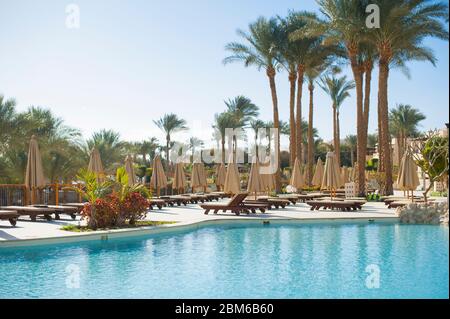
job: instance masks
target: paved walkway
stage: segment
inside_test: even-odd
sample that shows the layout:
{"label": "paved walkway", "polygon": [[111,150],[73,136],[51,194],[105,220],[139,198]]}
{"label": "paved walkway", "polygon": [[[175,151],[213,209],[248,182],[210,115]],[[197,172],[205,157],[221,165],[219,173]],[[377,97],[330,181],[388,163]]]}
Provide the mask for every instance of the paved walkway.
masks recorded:
{"label": "paved walkway", "polygon": [[[302,203],[298,203],[294,206],[290,205],[284,209],[272,210],[264,214],[256,214],[236,216],[230,213],[224,213],[205,215],[202,209],[197,205],[189,205],[185,207],[172,207],[149,212],[146,219],[154,221],[174,221],[178,223],[164,226],[165,227],[174,227],[193,224],[200,222],[218,220],[241,221],[245,220],[272,219],[316,220],[336,219],[360,219],[364,220],[375,219],[396,219],[395,210],[388,210],[383,203],[369,202],[363,206],[363,211],[348,212],[328,211],[310,211],[308,205]],[[60,228],[65,225],[72,224],[79,225],[79,216],[76,221],[72,221],[68,216],[61,215],[62,220],[49,222],[44,220],[39,220],[36,222],[32,222],[25,217],[21,217],[16,227],[11,227],[8,221],[0,221],[0,247],[3,245],[10,245],[13,241],[43,239],[91,235],[96,234],[101,234],[102,232],[79,233],[63,231]],[[119,232],[124,233],[136,231],[136,229],[119,230],[107,233]],[[153,228],[145,227],[144,229],[155,229]]]}

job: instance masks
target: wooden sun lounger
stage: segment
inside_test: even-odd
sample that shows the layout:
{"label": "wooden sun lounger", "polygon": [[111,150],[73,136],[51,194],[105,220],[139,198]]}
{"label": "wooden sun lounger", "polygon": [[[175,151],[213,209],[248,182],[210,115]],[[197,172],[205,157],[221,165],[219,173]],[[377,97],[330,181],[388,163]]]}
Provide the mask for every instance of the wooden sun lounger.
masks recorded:
{"label": "wooden sun lounger", "polygon": [[167,206],[167,202],[165,200],[161,199],[148,199],[149,208],[152,209],[155,207],[153,206],[159,207],[157,208],[161,210],[163,207]]}
{"label": "wooden sun lounger", "polygon": [[283,209],[291,203],[288,199],[286,199],[275,197],[259,196],[261,197],[257,197],[257,199],[247,199],[246,198],[245,203],[252,204],[264,204],[268,205],[268,209],[276,208],[275,209],[283,208]]}
{"label": "wooden sun lounger", "polygon": [[246,193],[241,193],[236,195],[227,203],[209,203],[200,205],[201,208],[205,210],[204,214],[208,215],[210,211],[214,211],[214,214],[216,214],[220,211],[227,212],[225,211],[230,211],[238,216],[242,213],[246,213],[249,214],[250,212],[255,213],[259,209],[263,214],[267,208],[267,204],[250,204],[243,201],[249,195]]}
{"label": "wooden sun lounger", "polygon": [[45,208],[54,209],[55,220],[60,220],[60,216],[61,214],[65,214],[69,216],[74,220],[76,219],[76,215],[80,212],[79,208],[73,206],[47,205],[33,205],[29,207]]}
{"label": "wooden sun lounger", "polygon": [[172,207],[176,205],[179,206],[183,205],[185,206],[191,202],[190,198],[185,196],[177,195],[173,195],[175,196],[163,196],[159,198],[162,199],[168,202],[170,207],[171,205]]}
{"label": "wooden sun lounger", "polygon": [[220,197],[220,199],[227,198],[231,198],[231,195],[224,192],[216,191],[215,192],[211,192],[211,194],[214,194]]}
{"label": "wooden sun lounger", "polygon": [[0,220],[8,220],[12,226],[15,226],[20,215],[19,215],[17,211],[11,210],[0,210]]}
{"label": "wooden sun lounger", "polygon": [[318,210],[322,208],[325,210],[328,209],[335,210],[348,211],[352,211],[361,210],[362,206],[361,202],[349,201],[332,201],[319,200],[315,201],[309,201],[305,202],[310,206],[311,206],[311,211]]}
{"label": "wooden sun lounger", "polygon": [[32,221],[36,221],[38,216],[43,216],[46,220],[51,221],[52,219],[51,214],[55,214],[55,210],[50,208],[42,208],[26,206],[7,206],[3,207],[0,207],[1,210],[10,210],[15,211],[21,216],[29,216]]}
{"label": "wooden sun lounger", "polygon": [[325,194],[314,194],[310,193],[312,194],[300,194],[296,195],[299,201],[305,203],[308,201],[309,201],[322,198],[325,197],[329,196]]}
{"label": "wooden sun lounger", "polygon": [[282,199],[286,199],[290,201],[293,205],[297,205],[296,204],[299,200],[299,199],[297,195],[280,195],[279,198]]}

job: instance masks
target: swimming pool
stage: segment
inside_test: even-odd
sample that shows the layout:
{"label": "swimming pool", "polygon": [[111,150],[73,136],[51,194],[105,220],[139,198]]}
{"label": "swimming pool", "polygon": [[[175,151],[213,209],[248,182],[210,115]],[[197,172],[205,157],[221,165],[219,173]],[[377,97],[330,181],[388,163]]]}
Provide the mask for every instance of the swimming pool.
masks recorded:
{"label": "swimming pool", "polygon": [[306,224],[282,222],[268,225],[259,223],[247,223],[201,226],[197,229],[135,238],[56,245],[27,248],[14,248],[0,249],[0,298],[448,298],[449,286],[449,227],[408,225],[389,223],[354,223],[350,224],[334,223]]}

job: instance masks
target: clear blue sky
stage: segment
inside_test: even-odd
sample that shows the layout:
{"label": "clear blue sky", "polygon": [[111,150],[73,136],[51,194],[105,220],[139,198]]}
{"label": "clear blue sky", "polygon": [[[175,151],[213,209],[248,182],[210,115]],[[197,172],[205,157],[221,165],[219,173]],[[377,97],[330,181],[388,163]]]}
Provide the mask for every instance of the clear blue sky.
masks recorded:
{"label": "clear blue sky", "polygon": [[[260,15],[269,16],[286,14],[289,9],[318,10],[314,0],[248,0],[238,1],[218,0],[128,0],[77,0],[69,1],[47,0],[0,0],[0,39],[2,48],[0,57],[0,94],[17,99],[19,111],[33,105],[49,107],[69,125],[80,128],[86,138],[99,128],[110,128],[119,131],[124,139],[140,140],[153,136],[164,138],[152,122],[165,113],[173,112],[186,119],[191,127],[198,127],[192,134],[208,140],[214,114],[224,110],[223,100],[241,94],[248,96],[261,108],[261,119],[271,120],[271,99],[265,74],[254,69],[246,69],[240,64],[224,66],[221,60],[227,55],[223,48],[226,43],[237,39],[236,28],[245,28]],[[411,75],[410,81],[398,70],[392,70],[389,90],[391,107],[398,103],[409,103],[423,111],[428,116],[421,129],[442,128],[449,117],[449,43],[438,41],[428,41],[439,61],[436,68],[427,63],[410,63]],[[332,139],[332,122],[329,98],[317,87],[315,101],[315,124],[324,140]],[[342,106],[342,135],[355,134],[355,109],[354,95]],[[277,77],[281,118],[288,120],[288,90],[287,76],[284,72]],[[72,2],[80,7],[80,29],[67,29],[65,7]],[[371,112],[370,131],[376,130],[376,112]],[[372,111],[376,109],[376,80],[373,86]],[[307,116],[307,95],[304,99],[304,115]]]}

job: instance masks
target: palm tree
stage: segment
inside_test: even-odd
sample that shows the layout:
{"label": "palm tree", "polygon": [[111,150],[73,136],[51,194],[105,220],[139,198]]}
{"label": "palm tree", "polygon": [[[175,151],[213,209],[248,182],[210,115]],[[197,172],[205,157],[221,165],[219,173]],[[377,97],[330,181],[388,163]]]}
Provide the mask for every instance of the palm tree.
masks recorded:
{"label": "palm tree", "polygon": [[100,155],[103,165],[107,171],[111,172],[115,171],[117,167],[122,165],[122,162],[125,156],[125,143],[121,139],[119,133],[112,130],[103,129],[103,130],[94,133],[91,138],[87,141],[87,145],[86,154],[89,154],[91,150],[95,147],[99,151]]}
{"label": "palm tree", "polygon": [[166,136],[166,144],[165,148],[167,168],[169,169],[170,160],[170,156],[169,152],[171,147],[171,135],[175,133],[180,131],[187,130],[186,120],[179,118],[176,114],[170,113],[172,114],[165,114],[163,117],[153,123],[164,132]]}
{"label": "palm tree", "polygon": [[334,151],[335,149],[337,163],[340,167],[340,127],[339,114],[340,108],[345,99],[350,96],[349,91],[355,88],[355,85],[353,81],[347,81],[346,75],[342,77],[338,78],[333,76],[326,75],[321,78],[319,82],[319,86],[329,95],[332,101],[333,121]]}
{"label": "palm tree", "polygon": [[3,95],[0,95],[0,128],[1,126],[0,135],[0,140],[2,141],[0,144],[0,154],[6,151],[12,136],[11,131],[15,126],[14,123],[16,117],[16,113],[15,109],[16,103],[15,99],[10,99],[6,100]]}
{"label": "palm tree", "polygon": [[[256,66],[259,70],[264,69],[268,78],[271,92],[273,108],[273,120],[275,129],[279,129],[279,119],[278,102],[275,79],[276,73],[279,66],[279,54],[278,50],[280,38],[280,31],[277,19],[267,19],[261,16],[257,21],[249,25],[249,33],[238,29],[238,35],[244,39],[245,43],[232,42],[226,45],[226,50],[232,54],[224,59],[224,64],[235,62],[243,62],[246,67],[251,66]],[[278,163],[280,163],[280,140],[279,133],[276,143],[276,148],[278,159]],[[277,177],[277,190],[280,190],[279,169],[279,164],[276,175]]]}
{"label": "palm tree", "polygon": [[389,119],[391,132],[397,139],[399,148],[398,152],[399,152],[398,161],[397,165],[399,165],[407,146],[407,139],[418,135],[418,130],[417,128],[420,122],[426,119],[426,116],[417,109],[414,108],[410,105],[398,104],[396,108],[390,111]]}
{"label": "palm tree", "polygon": [[[370,66],[374,58],[370,54],[371,50],[367,48],[368,44],[364,42],[365,36],[368,30],[366,26],[366,7],[373,1],[363,0],[318,0],[320,9],[325,17],[325,20],[310,22],[306,33],[310,35],[324,35],[327,43],[338,43],[345,48],[347,60],[349,60],[355,83],[356,90],[357,126],[357,133],[358,141],[357,154],[359,165],[358,177],[360,181],[365,181],[365,160],[367,135],[366,131],[368,127],[365,123],[369,115],[369,98],[364,104],[364,76],[365,66]],[[365,191],[365,182],[358,183],[359,194],[363,195]],[[365,81],[369,85],[368,92],[370,94],[371,69],[367,68],[369,77]]]}
{"label": "palm tree", "polygon": [[220,137],[221,141],[221,152],[222,162],[225,163],[225,154],[226,156],[225,147],[226,129],[228,128],[232,128],[235,123],[234,115],[228,112],[223,112],[219,114],[215,114],[215,120],[213,126],[213,127],[216,131]]}
{"label": "palm tree", "polygon": [[428,61],[435,65],[436,59],[431,50],[423,45],[423,40],[428,37],[432,37],[444,40],[448,40],[449,35],[446,25],[448,21],[448,5],[427,0],[402,0],[396,1],[378,0],[373,2],[378,5],[382,13],[381,18],[380,28],[371,29],[366,37],[368,42],[377,48],[379,58],[378,63],[379,70],[378,89],[378,107],[380,122],[380,133],[379,143],[383,156],[380,162],[380,171],[385,173],[386,184],[384,193],[388,195],[393,193],[393,184],[389,127],[388,90],[388,81],[390,68],[394,66],[404,67],[406,61],[411,60]]}
{"label": "palm tree", "polygon": [[261,130],[266,128],[266,124],[264,121],[256,119],[254,119],[250,121],[249,125],[254,134],[254,138],[255,150],[257,156],[259,156],[259,139],[258,141],[259,136],[258,135],[260,131]]}
{"label": "palm tree", "polygon": [[[246,127],[251,120],[255,118],[259,115],[259,107],[254,104],[249,98],[242,96],[238,96],[233,99],[228,99],[230,100],[224,102],[227,108],[227,112],[231,114],[234,120],[233,124],[230,128],[236,129],[237,128],[242,128]],[[237,147],[237,136],[233,136],[233,151],[236,155]]]}
{"label": "palm tree", "polygon": [[149,164],[149,160],[147,159],[153,159],[155,156],[156,151],[159,146],[159,143],[157,139],[158,138],[152,137],[150,139],[139,142],[133,143],[135,144],[136,152],[138,155],[142,156],[142,160],[144,165],[148,165]]}
{"label": "palm tree", "polygon": [[355,156],[355,151],[357,147],[357,136],[355,135],[349,135],[344,139],[344,143],[346,144],[350,151],[351,165],[353,166],[355,163],[354,154]]}
{"label": "palm tree", "polygon": [[200,139],[196,137],[191,137],[188,142],[188,148],[191,150],[193,159],[195,155],[195,151],[197,147],[203,147],[204,143],[203,140]]}

